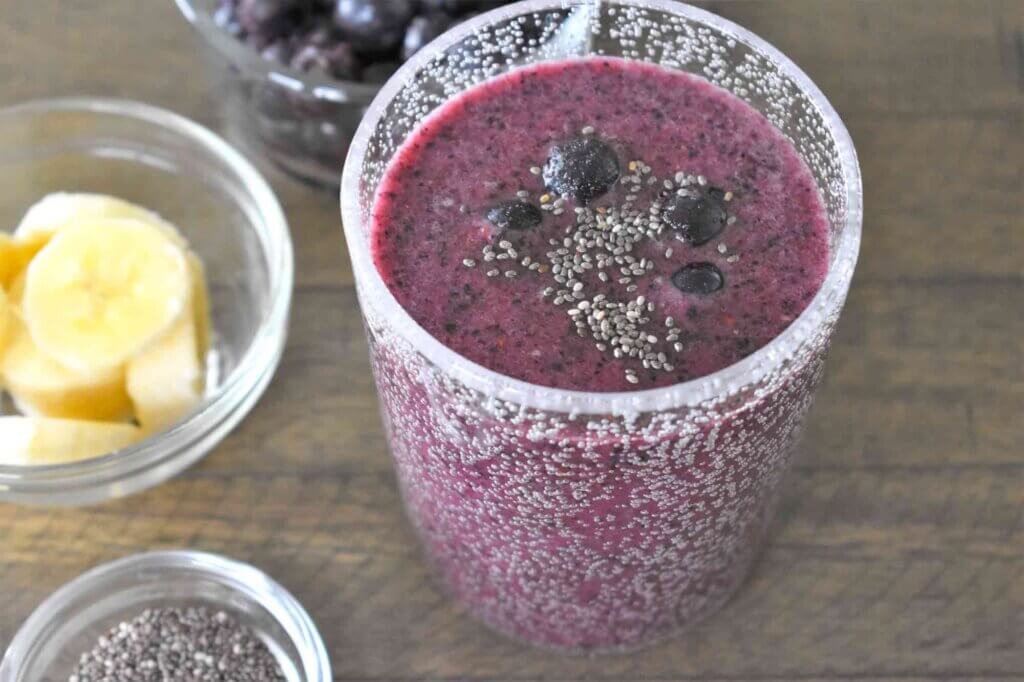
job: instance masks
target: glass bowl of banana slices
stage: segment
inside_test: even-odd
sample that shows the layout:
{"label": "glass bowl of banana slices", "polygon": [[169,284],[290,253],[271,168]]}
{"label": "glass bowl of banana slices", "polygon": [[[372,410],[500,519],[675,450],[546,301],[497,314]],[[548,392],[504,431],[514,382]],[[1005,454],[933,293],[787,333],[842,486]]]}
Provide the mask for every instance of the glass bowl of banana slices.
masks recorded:
{"label": "glass bowl of banana slices", "polygon": [[248,162],[215,134],[175,114],[137,103],[96,99],[35,101],[0,111],[0,501],[55,505],[86,504],[136,492],[172,477],[208,453],[254,406],[277,368],[285,342],[293,280],[293,250],[284,214],[269,185]]}

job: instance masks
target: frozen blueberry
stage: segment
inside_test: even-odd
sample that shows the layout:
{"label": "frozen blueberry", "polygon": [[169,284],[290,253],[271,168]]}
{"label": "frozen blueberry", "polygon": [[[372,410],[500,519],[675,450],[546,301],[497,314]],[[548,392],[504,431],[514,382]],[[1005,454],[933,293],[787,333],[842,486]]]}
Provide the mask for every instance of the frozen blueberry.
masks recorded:
{"label": "frozen blueberry", "polygon": [[681,196],[675,195],[668,200],[663,211],[663,217],[670,226],[681,234],[687,242],[696,246],[702,245],[715,238],[725,228],[728,216],[726,211],[723,191],[715,188],[700,190],[693,196]]}
{"label": "frozen blueberry", "polygon": [[342,40],[332,23],[328,21],[322,21],[313,24],[300,39],[301,45],[314,45],[320,47],[328,47]]}
{"label": "frozen blueberry", "polygon": [[721,272],[714,264],[705,262],[687,264],[675,272],[671,279],[674,286],[684,293],[705,295],[713,293],[721,289],[724,285],[724,277]]}
{"label": "frozen blueberry", "polygon": [[539,224],[542,220],[542,212],[537,206],[520,200],[510,200],[499,203],[487,211],[487,219],[501,232],[508,230],[526,230]]}
{"label": "frozen blueberry", "polygon": [[414,13],[414,6],[412,0],[337,0],[333,16],[335,24],[358,51],[373,53],[384,53],[397,47],[401,42],[408,24]]}
{"label": "frozen blueberry", "polygon": [[496,8],[507,3],[508,0],[421,0],[421,4],[429,10],[441,11],[453,16],[460,16]]}
{"label": "frozen blueberry", "polygon": [[547,187],[560,195],[574,197],[585,203],[607,192],[619,178],[620,172],[619,162],[616,153],[608,144],[593,136],[574,138],[553,148],[543,169],[543,178]]}
{"label": "frozen blueberry", "polygon": [[263,49],[261,53],[264,59],[282,64],[288,64],[292,58],[292,48],[288,41],[280,39],[275,41]]}
{"label": "frozen blueberry", "polygon": [[357,60],[351,47],[346,43],[338,43],[329,47],[322,47],[312,44],[307,44],[298,51],[291,60],[291,67],[304,72],[317,71],[341,80],[354,80],[357,75]]}
{"label": "frozen blueberry", "polygon": [[243,29],[248,33],[264,37],[267,43],[271,42],[272,38],[281,35],[291,28],[303,3],[299,0],[240,0],[237,11],[238,21]]}
{"label": "frozen blueberry", "polygon": [[405,33],[401,53],[401,59],[407,60],[424,46],[442,33],[451,25],[452,21],[448,16],[443,13],[438,12],[414,18],[410,23]]}

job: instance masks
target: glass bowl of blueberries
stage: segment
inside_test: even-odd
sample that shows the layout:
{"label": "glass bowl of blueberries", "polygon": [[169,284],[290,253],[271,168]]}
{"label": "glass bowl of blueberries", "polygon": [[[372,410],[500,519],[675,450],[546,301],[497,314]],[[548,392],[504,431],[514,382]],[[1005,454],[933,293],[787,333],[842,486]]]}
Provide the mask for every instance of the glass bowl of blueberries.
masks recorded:
{"label": "glass bowl of blueberries", "polygon": [[176,0],[180,9],[208,46],[213,68],[223,90],[221,98],[228,136],[245,149],[271,162],[293,176],[319,186],[337,188],[350,140],[370,102],[381,86],[403,62],[450,27],[478,13],[506,4],[509,0]]}

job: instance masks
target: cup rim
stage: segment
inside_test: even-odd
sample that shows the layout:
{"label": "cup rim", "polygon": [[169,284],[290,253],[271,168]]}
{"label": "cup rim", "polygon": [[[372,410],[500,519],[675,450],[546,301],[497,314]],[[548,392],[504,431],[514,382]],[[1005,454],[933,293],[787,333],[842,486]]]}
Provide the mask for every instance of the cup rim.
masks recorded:
{"label": "cup rim", "polygon": [[677,15],[712,27],[774,61],[818,110],[836,143],[846,189],[847,212],[843,229],[825,278],[814,298],[797,318],[772,341],[740,361],[715,372],[666,387],[620,392],[591,392],[561,389],[529,383],[491,370],[451,350],[427,332],[400,305],[373,264],[367,243],[358,232],[362,221],[359,206],[360,170],[373,132],[393,98],[413,75],[437,54],[484,27],[521,15],[548,10],[595,7],[589,0],[526,0],[481,14],[454,27],[414,55],[391,78],[369,106],[352,141],[342,176],[340,202],[347,244],[362,300],[371,301],[393,329],[434,365],[467,386],[493,399],[512,402],[527,408],[578,414],[632,414],[692,407],[723,394],[726,389],[753,384],[789,360],[827,317],[829,310],[842,302],[849,287],[860,244],[863,206],[861,176],[855,148],[846,127],[824,94],[796,64],[771,44],[739,25],[702,9],[670,0],[615,0],[614,4],[640,7]]}
{"label": "cup rim", "polygon": [[20,672],[13,667],[23,663],[19,659],[28,653],[38,635],[60,612],[67,605],[99,584],[120,575],[146,569],[173,568],[198,571],[221,580],[233,590],[260,604],[292,638],[295,645],[303,654],[310,653],[314,659],[317,677],[309,678],[307,682],[329,682],[331,678],[330,660],[320,632],[304,607],[290,592],[264,572],[252,565],[207,552],[181,549],[146,552],[123,557],[94,567],[65,583],[42,602],[30,615],[14,635],[4,656],[0,660],[0,682],[13,682],[15,673]]}
{"label": "cup rim", "polygon": [[230,35],[222,28],[216,25],[211,15],[198,5],[197,0],[174,0],[185,18],[210,46],[222,57],[248,74],[254,74],[294,92],[304,92],[316,98],[339,103],[350,103],[365,104],[371,101],[380,90],[381,85],[355,81],[342,80],[316,74],[305,73],[291,67],[265,59],[254,49]]}
{"label": "cup rim", "polygon": [[[98,457],[69,463],[27,466],[0,465],[0,499],[47,504],[76,504],[101,500],[110,496],[97,491],[103,486],[122,482],[149,469],[167,464],[181,454],[203,449],[195,458],[202,455],[226,434],[224,427],[231,420],[240,420],[256,401],[275,372],[283,350],[291,301],[294,276],[293,246],[284,212],[268,183],[252,164],[220,137],[208,129],[178,114],[150,105],[127,100],[85,97],[30,100],[0,110],[0,118],[58,112],[83,111],[96,115],[117,116],[135,119],[189,140],[221,158],[240,179],[252,197],[262,220],[254,226],[268,264],[270,305],[245,352],[231,372],[202,404],[171,428],[124,449]],[[124,485],[118,495],[136,492],[150,484]]]}

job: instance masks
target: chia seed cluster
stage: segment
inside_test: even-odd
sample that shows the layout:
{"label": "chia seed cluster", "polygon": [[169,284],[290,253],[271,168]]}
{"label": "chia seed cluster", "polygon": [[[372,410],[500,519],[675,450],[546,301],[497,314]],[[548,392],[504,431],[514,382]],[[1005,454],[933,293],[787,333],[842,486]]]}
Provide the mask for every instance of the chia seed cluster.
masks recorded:
{"label": "chia seed cluster", "polygon": [[[497,245],[487,244],[480,251],[487,277],[517,278],[521,269],[543,275],[550,271],[554,284],[543,289],[540,295],[557,306],[562,306],[578,336],[592,339],[597,349],[619,359],[637,360],[642,368],[672,372],[674,356],[685,351],[680,328],[672,317],[664,318],[664,329],[653,319],[657,306],[642,295],[631,297],[639,288],[635,281],[655,271],[655,261],[634,255],[637,246],[646,241],[658,241],[668,235],[694,249],[710,242],[737,219],[726,211],[734,193],[710,186],[706,177],[679,171],[670,178],[659,179],[643,160],[631,160],[622,175],[615,152],[587,125],[580,136],[554,148],[544,167],[530,167],[529,173],[542,176],[546,189],[538,198],[539,208],[529,202],[530,192],[520,189],[515,200],[500,202],[486,213],[499,238]],[[569,210],[568,200],[576,200],[573,223],[566,227],[564,238],[550,238],[544,261],[518,252],[511,239],[516,233],[539,226],[544,212],[557,217]],[[710,262],[693,262],[679,269],[671,277],[672,284],[686,295],[711,295],[726,285],[721,271]],[[614,300],[605,293],[592,290],[585,275],[592,270],[603,287],[619,285],[625,295],[624,300]],[[588,202],[608,192],[617,183],[624,189],[622,204],[593,207]],[[631,384],[640,383],[636,368],[626,367],[625,378]],[[462,265],[475,268],[478,260],[466,258]],[[728,251],[723,241],[716,246],[722,255]],[[673,255],[671,246],[664,251],[666,260]]]}
{"label": "chia seed cluster", "polygon": [[222,611],[215,612],[201,608],[166,608],[148,609],[131,621],[122,622],[99,640],[92,650],[82,655],[74,673],[68,678],[69,682],[286,682],[281,668],[267,647],[250,628],[243,626]]}

